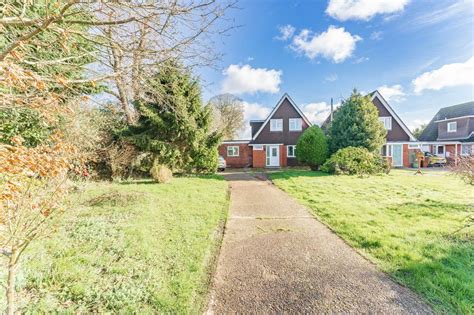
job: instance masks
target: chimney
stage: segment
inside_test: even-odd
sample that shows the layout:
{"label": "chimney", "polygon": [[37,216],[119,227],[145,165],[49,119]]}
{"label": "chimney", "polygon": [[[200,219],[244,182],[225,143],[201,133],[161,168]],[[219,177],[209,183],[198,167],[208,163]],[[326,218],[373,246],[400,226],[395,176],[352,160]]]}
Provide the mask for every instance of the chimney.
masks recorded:
{"label": "chimney", "polygon": [[330,118],[330,122],[334,121],[333,120],[333,98],[331,98],[331,107]]}

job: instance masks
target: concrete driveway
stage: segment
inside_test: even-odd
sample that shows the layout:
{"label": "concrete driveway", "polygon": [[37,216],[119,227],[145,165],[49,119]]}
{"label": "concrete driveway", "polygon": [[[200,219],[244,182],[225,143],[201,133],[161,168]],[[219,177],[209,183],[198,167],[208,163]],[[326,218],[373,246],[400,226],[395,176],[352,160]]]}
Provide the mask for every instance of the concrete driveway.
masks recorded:
{"label": "concrete driveway", "polygon": [[275,187],[269,181],[260,180],[243,172],[224,174],[231,187],[231,208],[212,288],[208,312],[217,314],[232,313],[386,313],[394,314],[409,313],[425,314],[433,311],[408,289],[394,282],[386,275],[365,259],[310,214],[306,208],[298,204],[286,194]]}

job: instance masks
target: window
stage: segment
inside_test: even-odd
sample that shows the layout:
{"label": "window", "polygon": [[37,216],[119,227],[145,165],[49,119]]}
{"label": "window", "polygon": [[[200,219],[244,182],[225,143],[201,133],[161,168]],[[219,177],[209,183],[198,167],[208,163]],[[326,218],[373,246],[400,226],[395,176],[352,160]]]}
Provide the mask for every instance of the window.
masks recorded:
{"label": "window", "polygon": [[253,150],[263,150],[263,145],[254,145],[253,148]]}
{"label": "window", "polygon": [[436,151],[435,151],[437,155],[444,155],[444,147],[443,145],[440,145],[436,146]]}
{"label": "window", "polygon": [[408,144],[408,148],[411,149],[419,149],[419,144]]}
{"label": "window", "polygon": [[287,148],[287,157],[296,157],[296,146],[294,145],[288,145]]}
{"label": "window", "polygon": [[283,129],[283,119],[271,119],[270,122],[270,131],[282,131]]}
{"label": "window", "polygon": [[230,157],[238,157],[239,155],[239,146],[230,146],[228,147],[227,148],[227,156]]}
{"label": "window", "polygon": [[289,130],[292,131],[301,131],[302,129],[302,119],[300,118],[290,118],[289,121]]}
{"label": "window", "polygon": [[471,149],[473,149],[473,145],[469,144],[462,144],[461,149],[461,155],[465,156],[472,155],[473,150]]}
{"label": "window", "polygon": [[447,123],[447,132],[456,132],[457,130],[457,122],[451,122]]}
{"label": "window", "polygon": [[386,130],[391,130],[392,128],[392,117],[379,117],[380,123],[381,121],[383,125]]}

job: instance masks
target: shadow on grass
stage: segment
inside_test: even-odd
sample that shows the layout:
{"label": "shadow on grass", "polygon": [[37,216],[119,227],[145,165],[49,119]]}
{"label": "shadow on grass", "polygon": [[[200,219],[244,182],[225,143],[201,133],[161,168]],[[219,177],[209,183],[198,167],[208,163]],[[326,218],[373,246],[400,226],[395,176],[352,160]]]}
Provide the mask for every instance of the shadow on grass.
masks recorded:
{"label": "shadow on grass", "polygon": [[424,246],[421,252],[424,257],[423,261],[409,261],[401,268],[392,273],[392,276],[399,281],[408,286],[425,297],[438,313],[453,313],[466,314],[470,312],[474,309],[474,274],[472,271],[472,261],[474,261],[474,246],[473,241],[468,239],[464,240],[458,239],[455,241],[447,239],[447,245],[443,246],[431,245]]}
{"label": "shadow on grass", "polygon": [[440,218],[447,215],[451,215],[451,213],[456,213],[468,211],[470,207],[470,205],[466,203],[462,203],[444,202],[437,200],[426,199],[421,201],[415,202],[406,202],[387,207],[388,210],[395,212],[405,217],[410,217],[423,215],[424,216],[434,218]]}
{"label": "shadow on grass", "polygon": [[[174,178],[192,178],[205,179],[220,180],[224,180],[223,176],[219,174],[176,174],[175,173]],[[120,185],[141,185],[160,184],[156,182],[151,178],[140,178],[142,179],[129,180],[121,182],[120,181]]]}
{"label": "shadow on grass", "polygon": [[269,174],[271,179],[287,179],[299,177],[319,177],[336,176],[320,171],[298,170],[291,170],[287,171],[277,172]]}

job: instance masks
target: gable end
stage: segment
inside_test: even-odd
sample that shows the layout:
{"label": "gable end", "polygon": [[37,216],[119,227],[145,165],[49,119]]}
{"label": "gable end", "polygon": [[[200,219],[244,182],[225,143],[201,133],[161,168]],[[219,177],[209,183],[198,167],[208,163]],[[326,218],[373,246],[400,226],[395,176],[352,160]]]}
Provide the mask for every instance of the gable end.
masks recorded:
{"label": "gable end", "polygon": [[290,105],[294,108],[299,115],[308,126],[312,125],[310,121],[308,120],[304,114],[294,102],[286,92],[281,98],[277,104],[273,109],[266,119],[255,134],[253,135],[252,140],[255,140],[260,134],[263,130],[268,124],[269,122],[284,102],[286,100],[288,101]]}

